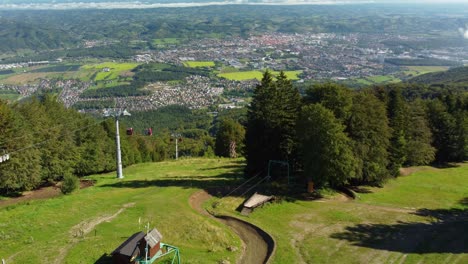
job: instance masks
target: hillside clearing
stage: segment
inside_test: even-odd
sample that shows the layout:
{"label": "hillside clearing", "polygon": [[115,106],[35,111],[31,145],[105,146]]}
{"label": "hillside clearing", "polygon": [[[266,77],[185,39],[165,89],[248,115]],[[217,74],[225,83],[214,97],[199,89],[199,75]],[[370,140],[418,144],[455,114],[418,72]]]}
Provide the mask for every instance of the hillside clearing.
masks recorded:
{"label": "hillside clearing", "polygon": [[[226,78],[226,79],[239,81],[246,80],[255,79],[260,80],[263,76],[263,72],[261,71],[241,71],[237,72],[233,72],[223,73],[218,74],[218,77]],[[293,80],[297,80],[300,78],[297,76],[303,72],[299,70],[297,71],[286,71],[284,72],[288,79]],[[274,76],[280,73],[276,71],[272,71],[273,76]]]}
{"label": "hillside clearing", "polygon": [[[194,193],[204,190],[216,196],[216,186],[237,186],[242,181],[243,160],[213,159],[184,159],[176,162],[172,161],[142,164],[129,167],[124,170],[125,179],[118,181],[113,173],[89,177],[97,181],[95,186],[80,190],[68,196],[61,195],[55,198],[0,206],[0,236],[2,243],[0,258],[5,258],[8,263],[105,263],[110,259],[107,255],[129,236],[142,229],[146,222],[160,230],[163,235],[163,242],[178,246],[184,263],[216,263],[225,260],[235,263],[242,253],[242,245],[238,236],[225,225],[206,215],[199,214],[190,198]],[[205,203],[204,207],[219,214],[231,215],[258,226],[273,236],[277,245],[272,263],[454,263],[466,263],[468,256],[466,232],[468,189],[466,185],[468,174],[468,164],[463,164],[458,167],[443,169],[428,167],[413,168],[414,173],[388,182],[385,188],[364,187],[357,189],[359,199],[354,201],[343,199],[323,199],[314,201],[285,199],[256,210],[247,218],[234,210],[244,201],[245,197],[213,198]],[[211,207],[214,201],[218,202],[216,208]]]}

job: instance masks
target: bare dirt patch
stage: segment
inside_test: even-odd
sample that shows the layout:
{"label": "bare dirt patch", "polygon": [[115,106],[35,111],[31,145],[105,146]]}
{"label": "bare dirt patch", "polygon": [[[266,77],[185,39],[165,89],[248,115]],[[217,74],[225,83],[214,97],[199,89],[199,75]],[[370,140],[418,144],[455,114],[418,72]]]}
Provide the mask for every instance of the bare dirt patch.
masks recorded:
{"label": "bare dirt patch", "polygon": [[[6,206],[28,201],[32,200],[45,199],[56,197],[62,195],[60,188],[60,183],[49,186],[45,186],[35,190],[23,192],[21,196],[12,198],[5,200],[0,200],[0,206]],[[88,180],[80,180],[80,189],[88,188],[94,185],[96,181]]]}
{"label": "bare dirt patch", "polygon": [[129,203],[123,205],[117,212],[112,215],[105,215],[94,219],[88,220],[83,221],[71,228],[69,232],[71,239],[71,241],[61,248],[57,257],[54,262],[55,264],[59,264],[63,263],[67,253],[75,244],[79,242],[80,238],[83,238],[87,234],[91,232],[95,227],[103,222],[110,222],[129,207],[133,207],[136,203]]}

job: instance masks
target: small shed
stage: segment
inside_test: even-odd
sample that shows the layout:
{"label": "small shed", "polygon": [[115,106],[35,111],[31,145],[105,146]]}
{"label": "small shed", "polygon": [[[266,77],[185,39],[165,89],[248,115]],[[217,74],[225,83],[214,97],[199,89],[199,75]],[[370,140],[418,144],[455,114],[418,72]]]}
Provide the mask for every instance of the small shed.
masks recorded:
{"label": "small shed", "polygon": [[255,208],[264,204],[274,199],[274,196],[267,196],[256,193],[250,197],[246,202],[244,202],[241,214],[246,215],[250,214],[254,209]]}
{"label": "small shed", "polygon": [[116,249],[111,253],[112,257],[112,264],[137,264],[141,261],[145,261],[146,256],[148,256],[148,260],[152,260],[151,263],[154,261],[153,259],[156,255],[161,256],[163,252],[161,244],[162,236],[160,232],[155,228],[146,234],[143,232],[139,232],[134,234],[124,242]]}
{"label": "small shed", "polygon": [[140,256],[141,252],[145,253],[144,249],[144,245],[141,245],[141,242],[145,236],[145,232],[139,232],[134,234],[130,237],[111,253],[113,262],[115,264],[137,264],[137,258]]}
{"label": "small shed", "polygon": [[[144,238],[146,243],[145,244],[147,243],[149,247],[148,257],[151,259],[161,250],[161,244],[162,236],[159,231],[155,228],[154,227]],[[143,254],[145,253],[144,251]]]}

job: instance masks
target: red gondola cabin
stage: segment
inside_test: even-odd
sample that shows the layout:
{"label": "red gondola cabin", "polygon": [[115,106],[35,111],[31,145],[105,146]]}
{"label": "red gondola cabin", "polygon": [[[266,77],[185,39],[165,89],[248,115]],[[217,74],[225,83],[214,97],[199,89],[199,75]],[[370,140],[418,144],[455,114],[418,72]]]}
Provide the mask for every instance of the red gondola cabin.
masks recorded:
{"label": "red gondola cabin", "polygon": [[148,136],[152,136],[153,133],[152,128],[149,128],[145,130],[145,134]]}
{"label": "red gondola cabin", "polygon": [[126,133],[128,135],[133,135],[134,131],[133,128],[127,128]]}

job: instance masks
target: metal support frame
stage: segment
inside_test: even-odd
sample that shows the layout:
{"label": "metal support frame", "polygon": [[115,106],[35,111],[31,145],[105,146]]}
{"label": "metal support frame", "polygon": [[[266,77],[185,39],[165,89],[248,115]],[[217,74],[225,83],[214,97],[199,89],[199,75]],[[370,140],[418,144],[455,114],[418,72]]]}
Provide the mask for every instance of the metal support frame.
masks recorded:
{"label": "metal support frame", "polygon": [[179,133],[173,133],[172,132],[171,137],[175,138],[175,159],[178,160],[178,139],[181,138],[181,134]]}
{"label": "metal support frame", "polygon": [[277,160],[269,160],[268,167],[267,177],[270,178],[271,178],[270,172],[271,168],[271,165],[275,163],[277,164],[286,165],[287,167],[287,183],[289,186],[290,182],[290,173],[289,162]]}
{"label": "metal support frame", "polygon": [[161,242],[160,244],[162,249],[165,249],[165,253],[161,250],[157,253],[150,259],[149,260],[147,256],[145,261],[145,259],[138,260],[138,264],[151,264],[157,260],[157,259],[161,258],[170,254],[174,254],[171,261],[171,264],[175,264],[175,263],[179,264],[181,263],[180,258],[180,253],[178,248],[174,246],[167,244]]}
{"label": "metal support frame", "polygon": [[123,173],[121,157],[120,137],[119,124],[119,116],[131,116],[131,115],[127,110],[117,109],[110,110],[105,108],[104,112],[104,116],[108,117],[110,116],[115,117],[116,135],[115,142],[116,140],[116,163],[117,177],[118,179],[122,179],[124,178]]}
{"label": "metal support frame", "polygon": [[116,135],[116,158],[117,174],[117,178],[119,179],[123,179],[122,166],[121,155],[120,138],[119,127],[119,123],[118,116],[115,116]]}

